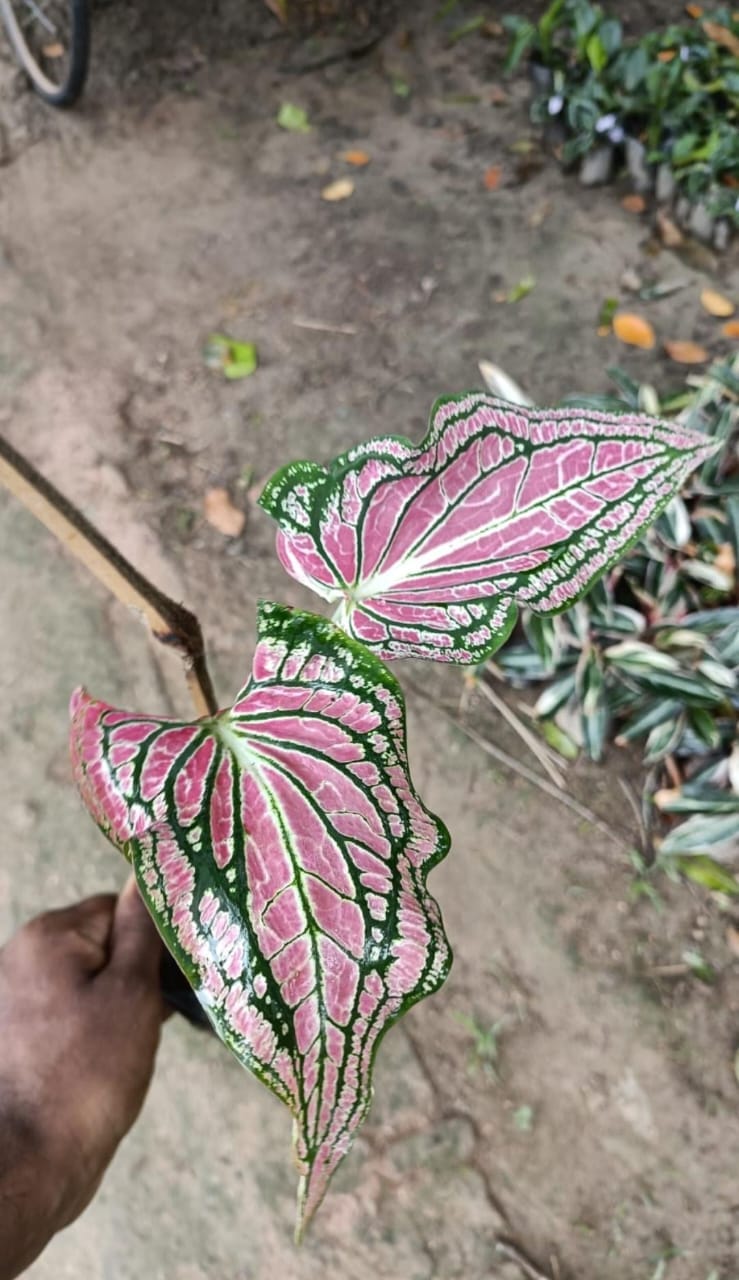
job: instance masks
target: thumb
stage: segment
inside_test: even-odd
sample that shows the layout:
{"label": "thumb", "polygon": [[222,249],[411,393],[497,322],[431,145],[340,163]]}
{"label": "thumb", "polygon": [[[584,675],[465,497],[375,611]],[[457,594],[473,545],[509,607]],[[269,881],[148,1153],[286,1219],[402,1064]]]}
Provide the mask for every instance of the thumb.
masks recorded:
{"label": "thumb", "polygon": [[130,877],[119,896],[115,908],[111,937],[110,968],[128,976],[143,979],[157,985],[163,946],[154,924],[140,895],[134,878]]}

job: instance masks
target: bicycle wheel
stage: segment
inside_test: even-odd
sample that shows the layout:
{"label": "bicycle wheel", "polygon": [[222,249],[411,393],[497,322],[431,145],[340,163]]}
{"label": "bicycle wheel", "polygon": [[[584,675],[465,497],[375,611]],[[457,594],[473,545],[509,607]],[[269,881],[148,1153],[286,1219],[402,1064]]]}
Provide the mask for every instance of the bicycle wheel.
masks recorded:
{"label": "bicycle wheel", "polygon": [[58,107],[69,106],[79,97],[85,82],[89,62],[90,40],[90,17],[89,0],[0,0],[0,13],[17,57],[40,97],[50,104]]}

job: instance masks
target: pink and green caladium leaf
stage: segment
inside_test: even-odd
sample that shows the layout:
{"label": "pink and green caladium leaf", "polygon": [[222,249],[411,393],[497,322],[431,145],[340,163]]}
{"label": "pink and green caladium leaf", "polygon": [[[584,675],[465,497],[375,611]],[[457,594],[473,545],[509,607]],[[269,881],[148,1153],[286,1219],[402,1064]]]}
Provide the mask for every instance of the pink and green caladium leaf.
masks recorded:
{"label": "pink and green caladium leaf", "polygon": [[298,1231],[311,1216],[370,1105],[373,1058],[381,1036],[407,1008],[442,985],[451,963],[438,906],[426,889],[427,871],[449,851],[447,829],[425,809],[413,787],[407,764],[404,703],[399,686],[385,666],[328,621],[275,604],[261,605],[252,677],[228,710],[191,724],[117,710],[79,690],[72,698],[71,749],[77,784],[94,820],[131,862],[141,892],[162,936],[226,1045],[292,1110],[300,1174]]}
{"label": "pink and green caladium leaf", "polygon": [[398,436],[373,439],[340,456],[329,469],[306,461],[285,466],[267,485],[259,502],[279,522],[278,554],[287,571],[336,606],[335,621],[382,658],[418,657],[463,663],[478,662],[501,645],[513,629],[519,604],[543,615],[562,611],[586,592],[664,508],[690,472],[715,448],[710,441],[677,425],[636,414],[613,415],[578,409],[528,409],[477,392],[436,403],[428,435],[418,447]]}

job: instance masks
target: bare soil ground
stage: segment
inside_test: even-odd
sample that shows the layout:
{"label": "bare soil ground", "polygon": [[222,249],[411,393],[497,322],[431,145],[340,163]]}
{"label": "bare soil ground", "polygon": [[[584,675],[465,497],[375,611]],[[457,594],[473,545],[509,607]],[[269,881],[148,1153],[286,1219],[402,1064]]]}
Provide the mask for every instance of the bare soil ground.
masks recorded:
{"label": "bare soil ground", "polygon": [[[249,666],[257,598],[315,604],[281,572],[273,552],[273,531],[253,499],[273,469],[295,456],[321,458],[386,429],[420,438],[434,397],[479,383],[477,360],[495,359],[545,404],[575,390],[605,390],[607,365],[616,361],[665,387],[679,380],[658,352],[627,352],[595,333],[602,298],[618,294],[625,269],[688,282],[681,294],[643,307],[662,337],[698,338],[721,350],[696,298],[706,279],[737,291],[735,260],[654,252],[647,224],[621,210],[615,191],[584,191],[535,148],[527,152],[526,85],[514,82],[496,107],[490,92],[501,83],[501,43],[472,37],[450,46],[429,2],[405,5],[401,26],[367,53],[297,75],[294,67],[321,60],[321,46],[290,46],[256,1],[212,5],[120,1],[98,11],[92,83],[79,113],[54,116],[35,102],[0,51],[0,402],[0,427],[160,584],[200,613],[224,702]],[[491,762],[417,693],[410,693],[411,758],[420,791],[453,831],[454,851],[432,878],[457,956],[450,983],[390,1035],[379,1059],[376,1106],[301,1252],[290,1245],[293,1188],[287,1114],[210,1039],[170,1023],[148,1107],[91,1209],[30,1272],[34,1280],[202,1280],[412,1277],[422,1280],[513,1280],[524,1275],[568,1280],[738,1280],[737,1083],[731,1067],[739,1028],[739,965],[725,943],[726,916],[700,890],[661,884],[662,908],[632,894],[634,818],[618,782],[618,752],[601,769],[575,768],[573,785],[619,838],[615,841]],[[108,885],[120,869],[79,808],[65,762],[66,697],[81,680],[101,697],[154,710],[188,710],[179,673],[25,515],[0,495],[0,682],[6,714],[0,732],[0,937],[35,910]],[[260,370],[249,382],[228,385],[202,365],[202,339],[216,329],[259,344]],[[243,537],[227,541],[203,520],[203,493],[223,483],[248,515]],[[462,685],[456,672],[401,671],[455,713]],[[303,136],[278,130],[274,117],[284,100],[306,107],[314,128]],[[713,987],[671,969],[692,946],[717,967]],[[473,724],[514,755],[521,746],[483,707],[472,707]],[[331,205],[319,193],[331,179],[353,177],[353,197]],[[515,307],[495,300],[530,272],[535,290]],[[370,165],[352,171],[339,156],[350,146],[368,151]],[[484,170],[501,166],[499,189],[485,189]]]}

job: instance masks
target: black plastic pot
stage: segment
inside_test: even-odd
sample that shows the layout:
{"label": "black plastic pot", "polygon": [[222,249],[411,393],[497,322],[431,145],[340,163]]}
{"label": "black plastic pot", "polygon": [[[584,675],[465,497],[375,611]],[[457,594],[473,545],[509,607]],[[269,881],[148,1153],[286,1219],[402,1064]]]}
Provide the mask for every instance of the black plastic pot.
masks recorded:
{"label": "black plastic pot", "polygon": [[212,1031],[212,1027],[190,984],[169,952],[164,952],[160,968],[160,986],[165,1003],[176,1012],[180,1013],[191,1024],[203,1030]]}

